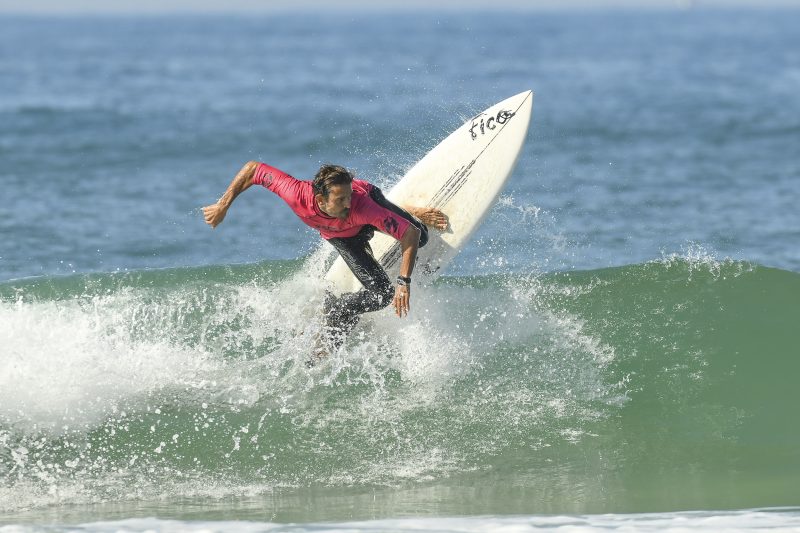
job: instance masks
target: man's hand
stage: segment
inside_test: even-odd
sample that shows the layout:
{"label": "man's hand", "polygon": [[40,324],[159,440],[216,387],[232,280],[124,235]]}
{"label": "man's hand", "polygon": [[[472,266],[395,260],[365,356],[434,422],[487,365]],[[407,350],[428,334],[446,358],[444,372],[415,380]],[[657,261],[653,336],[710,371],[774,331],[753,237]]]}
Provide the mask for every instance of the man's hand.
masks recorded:
{"label": "man's hand", "polygon": [[227,212],[227,209],[223,207],[218,203],[213,204],[203,208],[203,212],[205,220],[205,222],[214,228],[222,222]]}
{"label": "man's hand", "polygon": [[397,316],[402,318],[403,316],[407,315],[410,308],[410,287],[406,285],[404,286],[397,286],[394,297],[394,305]]}
{"label": "man's hand", "polygon": [[436,208],[428,207],[404,206],[406,210],[416,217],[427,226],[432,227],[440,231],[446,231],[448,226],[448,217],[440,210]]}

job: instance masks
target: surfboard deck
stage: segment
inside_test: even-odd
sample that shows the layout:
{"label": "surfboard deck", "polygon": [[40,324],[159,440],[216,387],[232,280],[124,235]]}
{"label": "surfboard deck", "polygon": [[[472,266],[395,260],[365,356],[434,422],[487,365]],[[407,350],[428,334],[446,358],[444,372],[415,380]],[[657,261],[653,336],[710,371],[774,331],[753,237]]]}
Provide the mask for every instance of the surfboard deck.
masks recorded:
{"label": "surfboard deck", "polygon": [[[444,232],[429,227],[429,242],[418,250],[417,261],[413,274],[415,282],[425,284],[436,278],[466,243],[487,215],[513,171],[525,140],[532,113],[533,92],[528,90],[495,104],[464,123],[417,162],[385,196],[396,205],[428,206],[440,209],[448,218],[448,227]],[[374,255],[392,279],[399,273],[401,255],[400,242],[377,231],[370,242]],[[333,263],[325,276],[330,288],[335,294],[357,291],[362,287],[340,256]]]}

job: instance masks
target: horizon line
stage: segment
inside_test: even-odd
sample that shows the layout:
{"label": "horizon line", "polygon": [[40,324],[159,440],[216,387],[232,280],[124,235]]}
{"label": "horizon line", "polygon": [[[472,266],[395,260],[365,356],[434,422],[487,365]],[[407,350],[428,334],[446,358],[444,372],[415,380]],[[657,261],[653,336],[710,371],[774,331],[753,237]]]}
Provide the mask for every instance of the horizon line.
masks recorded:
{"label": "horizon line", "polygon": [[214,3],[206,5],[182,5],[180,1],[137,2],[137,5],[120,3],[113,4],[103,3],[94,5],[90,0],[77,7],[60,4],[31,6],[27,1],[24,5],[11,6],[0,4],[0,13],[7,15],[59,16],[108,15],[239,15],[327,13],[346,12],[351,15],[354,10],[366,13],[394,12],[413,13],[492,12],[577,12],[632,11],[648,12],[661,11],[680,12],[734,10],[800,10],[798,3],[787,0],[661,0],[644,5],[633,0],[610,0],[603,2],[580,0],[569,2],[546,0],[536,3],[521,2],[514,0],[487,2],[480,0],[443,1],[433,5],[423,0],[409,0],[404,2],[372,3],[363,4],[357,0],[347,0],[336,5],[316,0],[288,0],[273,2],[269,5],[253,5],[246,2],[237,4],[229,2],[224,6]]}

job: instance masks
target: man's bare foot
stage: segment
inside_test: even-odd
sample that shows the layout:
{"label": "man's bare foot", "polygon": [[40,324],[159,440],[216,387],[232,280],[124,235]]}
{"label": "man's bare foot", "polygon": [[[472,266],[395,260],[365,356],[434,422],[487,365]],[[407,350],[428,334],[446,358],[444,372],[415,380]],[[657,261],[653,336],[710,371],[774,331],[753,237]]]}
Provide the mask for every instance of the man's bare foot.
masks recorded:
{"label": "man's bare foot", "polygon": [[446,215],[438,209],[429,207],[425,207],[405,206],[406,210],[416,217],[427,226],[431,226],[441,231],[445,231],[448,226],[448,220]]}

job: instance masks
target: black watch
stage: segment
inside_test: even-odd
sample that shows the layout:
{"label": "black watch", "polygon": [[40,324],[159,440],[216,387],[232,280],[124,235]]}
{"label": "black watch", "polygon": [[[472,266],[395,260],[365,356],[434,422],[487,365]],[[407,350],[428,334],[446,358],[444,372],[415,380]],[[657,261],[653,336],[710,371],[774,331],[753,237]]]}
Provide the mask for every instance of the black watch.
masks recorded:
{"label": "black watch", "polygon": [[411,282],[411,278],[409,277],[398,276],[397,279],[397,284],[400,286],[410,286]]}

